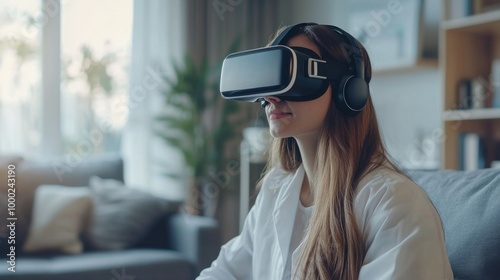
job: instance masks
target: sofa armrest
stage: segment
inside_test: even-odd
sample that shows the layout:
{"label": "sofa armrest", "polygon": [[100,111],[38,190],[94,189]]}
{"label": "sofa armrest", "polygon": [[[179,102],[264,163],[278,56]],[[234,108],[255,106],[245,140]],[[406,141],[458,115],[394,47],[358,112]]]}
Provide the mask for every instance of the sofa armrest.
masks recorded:
{"label": "sofa armrest", "polygon": [[169,217],[167,222],[168,238],[168,243],[169,247],[183,254],[196,265],[196,273],[198,273],[205,268],[209,266],[213,260],[215,260],[220,250],[221,244],[219,226],[217,220],[211,218],[179,213]]}

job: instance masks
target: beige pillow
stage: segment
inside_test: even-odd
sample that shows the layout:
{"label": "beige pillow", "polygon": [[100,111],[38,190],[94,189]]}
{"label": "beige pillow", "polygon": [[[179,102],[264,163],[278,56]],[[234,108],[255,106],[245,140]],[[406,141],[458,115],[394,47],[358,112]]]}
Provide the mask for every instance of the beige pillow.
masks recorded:
{"label": "beige pillow", "polygon": [[84,231],[90,216],[92,205],[91,193],[88,187],[71,187],[55,185],[42,185],[36,189],[33,210],[32,219],[27,239],[22,250],[26,252],[55,251],[71,254],[77,254],[82,252],[83,245],[80,239],[80,233]]}

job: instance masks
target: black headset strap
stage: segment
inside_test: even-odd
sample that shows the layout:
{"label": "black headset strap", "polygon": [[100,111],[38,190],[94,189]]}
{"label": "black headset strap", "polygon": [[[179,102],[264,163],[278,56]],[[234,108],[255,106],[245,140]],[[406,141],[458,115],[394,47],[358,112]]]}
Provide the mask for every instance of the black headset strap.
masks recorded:
{"label": "black headset strap", "polygon": [[301,28],[305,26],[314,25],[318,25],[315,23],[298,23],[300,24],[291,25],[287,27],[275,38],[271,44],[272,46],[285,44],[291,37],[295,36],[297,32],[296,31]]}
{"label": "black headset strap", "polygon": [[[328,25],[331,28],[343,36],[348,40],[351,50],[347,50],[344,48],[341,49],[344,51],[353,51],[351,56],[354,60],[354,63],[350,62],[349,65],[353,65],[356,75],[364,80],[364,64],[363,59],[360,48],[356,42],[358,41],[354,37],[344,30],[336,26]],[[289,26],[284,29],[273,41],[270,45],[278,45],[286,43],[286,41],[297,34],[297,30],[306,26],[313,25],[317,25],[317,23],[309,22],[311,23],[301,23]],[[346,55],[349,62],[351,59],[347,53]]]}
{"label": "black headset strap", "polygon": [[[358,77],[364,80],[364,63],[360,47],[359,46],[356,39],[350,34],[344,30],[336,26],[330,26],[330,29],[331,28],[339,33],[345,37],[349,42],[350,48],[352,48],[352,55],[351,55],[354,60],[354,63],[349,63],[354,65],[355,67],[355,72]],[[343,51],[346,51],[345,48],[342,48]]]}

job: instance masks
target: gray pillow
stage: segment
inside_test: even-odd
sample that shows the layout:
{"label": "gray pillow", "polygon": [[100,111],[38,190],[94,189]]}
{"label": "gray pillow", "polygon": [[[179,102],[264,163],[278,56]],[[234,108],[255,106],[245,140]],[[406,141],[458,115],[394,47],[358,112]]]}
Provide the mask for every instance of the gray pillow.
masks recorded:
{"label": "gray pillow", "polygon": [[483,169],[469,172],[461,171],[438,171],[434,172],[418,171],[412,171],[408,172],[411,178],[425,190],[441,216],[445,234],[446,247],[455,279],[499,279],[500,269],[500,169]]}
{"label": "gray pillow", "polygon": [[90,249],[105,250],[117,250],[132,247],[145,238],[157,221],[162,217],[169,213],[176,212],[179,207],[179,202],[171,201],[157,197],[145,192],[125,186],[119,181],[111,179],[103,179],[94,176],[90,178],[89,184],[93,197],[93,208],[92,223],[89,231],[84,236],[85,242]]}

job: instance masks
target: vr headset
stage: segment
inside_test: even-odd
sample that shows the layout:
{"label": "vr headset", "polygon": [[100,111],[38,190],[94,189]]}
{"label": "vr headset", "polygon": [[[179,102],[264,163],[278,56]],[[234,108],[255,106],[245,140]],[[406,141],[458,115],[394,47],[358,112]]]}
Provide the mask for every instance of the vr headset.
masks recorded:
{"label": "vr headset", "polygon": [[332,95],[338,108],[347,115],[353,116],[357,114],[364,108],[369,92],[368,85],[364,79],[364,65],[360,50],[353,37],[338,27],[332,26],[327,26],[347,39],[348,45],[344,52],[347,56],[348,64],[329,58],[321,58],[312,50],[300,47],[289,47],[285,45],[288,40],[299,33],[300,29],[309,25],[317,25],[313,23],[303,23],[295,25],[289,26],[276,37],[269,47],[254,49],[230,54],[225,58],[223,63],[220,84],[220,92],[225,99],[253,102],[260,101],[264,107],[267,103],[263,97],[274,96],[287,101],[309,101],[321,97],[332,82],[337,83],[338,91]]}

